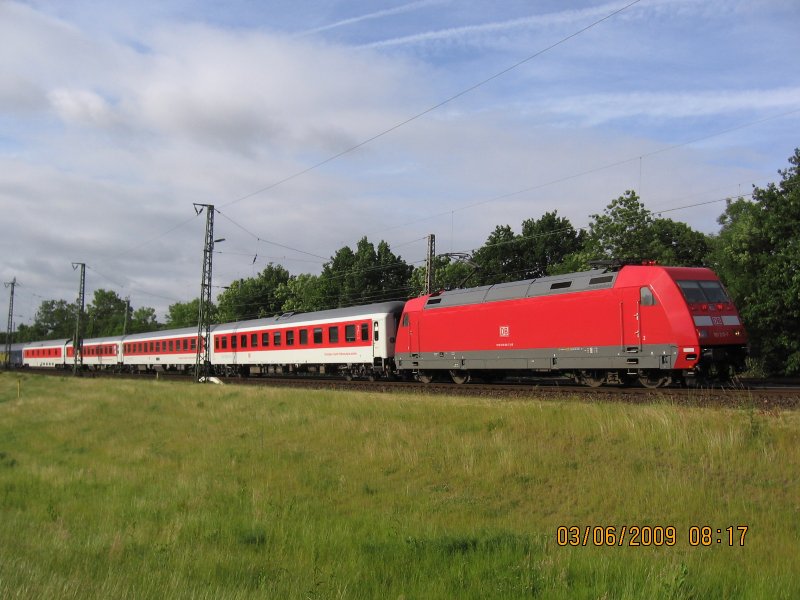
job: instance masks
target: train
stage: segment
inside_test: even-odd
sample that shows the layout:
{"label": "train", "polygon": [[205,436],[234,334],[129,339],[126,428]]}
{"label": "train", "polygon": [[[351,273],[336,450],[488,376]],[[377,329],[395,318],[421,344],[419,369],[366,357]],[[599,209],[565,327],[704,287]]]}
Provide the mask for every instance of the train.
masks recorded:
{"label": "train", "polygon": [[[448,380],[460,385],[475,379],[490,381],[505,377],[560,376],[588,386],[638,384],[651,388],[684,383],[690,378],[726,378],[744,370],[749,341],[738,311],[717,276],[708,268],[662,266],[646,262],[598,266],[588,271],[468,288],[440,291],[404,301],[385,302],[309,313],[286,313],[268,318],[212,325],[210,331],[207,366],[216,374],[244,376],[309,373],[368,379],[387,378],[415,379],[423,383]],[[204,338],[193,328],[84,340],[79,349],[82,368],[137,372],[158,370],[194,372],[199,350],[205,356]],[[76,361],[71,339],[27,343],[22,350],[24,367],[70,368]]]}

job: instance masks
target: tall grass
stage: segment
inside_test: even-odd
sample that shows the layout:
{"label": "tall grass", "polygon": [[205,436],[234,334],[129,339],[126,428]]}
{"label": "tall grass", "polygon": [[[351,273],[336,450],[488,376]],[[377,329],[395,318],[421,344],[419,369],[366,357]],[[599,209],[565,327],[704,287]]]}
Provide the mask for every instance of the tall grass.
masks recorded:
{"label": "tall grass", "polygon": [[[657,404],[639,406],[572,402],[505,402],[435,397],[205,386],[146,381],[111,382],[22,376],[19,401],[16,375],[0,375],[0,597],[117,598],[483,598],[492,597],[601,598],[800,598],[800,415],[793,412],[765,414],[752,409],[712,410]],[[559,525],[674,526],[678,539],[673,547],[561,547],[555,534]],[[688,528],[748,525],[745,545],[691,547]]]}

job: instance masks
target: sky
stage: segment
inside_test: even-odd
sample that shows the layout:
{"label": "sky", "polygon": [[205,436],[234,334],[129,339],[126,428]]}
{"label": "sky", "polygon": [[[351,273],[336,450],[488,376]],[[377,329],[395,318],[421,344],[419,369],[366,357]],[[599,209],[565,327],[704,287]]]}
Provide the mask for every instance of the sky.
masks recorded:
{"label": "sky", "polygon": [[[87,303],[97,288],[113,290],[135,307],[153,306],[162,320],[169,305],[199,296],[206,214],[195,215],[193,203],[216,206],[214,272],[217,287],[258,273],[271,261],[294,273],[316,273],[337,250],[366,236],[375,244],[384,239],[407,263],[423,264],[427,234],[435,234],[438,253],[478,249],[498,224],[520,231],[522,222],[554,210],[580,228],[626,190],[635,190],[649,210],[713,234],[726,200],[777,180],[800,141],[800,4],[794,0],[525,1],[521,0],[226,0],[133,0],[0,0],[0,275],[5,283],[17,278],[13,322],[31,324],[43,299],[76,300],[79,278],[71,263],[85,262]],[[0,312],[8,314],[8,288],[0,291]]]}

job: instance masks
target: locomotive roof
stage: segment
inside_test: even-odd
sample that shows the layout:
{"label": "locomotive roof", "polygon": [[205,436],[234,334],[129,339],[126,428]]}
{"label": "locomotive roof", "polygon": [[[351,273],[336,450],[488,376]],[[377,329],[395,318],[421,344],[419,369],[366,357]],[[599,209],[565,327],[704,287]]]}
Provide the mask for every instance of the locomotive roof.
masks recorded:
{"label": "locomotive roof", "polygon": [[303,322],[332,319],[341,319],[351,317],[361,317],[369,315],[401,312],[406,303],[399,301],[386,302],[320,311],[301,313],[286,313],[277,316],[222,324],[216,326],[220,329],[240,329],[244,328],[274,325],[282,325]]}
{"label": "locomotive roof", "polygon": [[474,304],[504,300],[561,294],[592,289],[612,288],[619,273],[618,271],[609,271],[605,269],[595,269],[593,270],[497,284],[472,288],[457,289],[443,292],[438,295],[431,296],[426,303],[425,309]]}

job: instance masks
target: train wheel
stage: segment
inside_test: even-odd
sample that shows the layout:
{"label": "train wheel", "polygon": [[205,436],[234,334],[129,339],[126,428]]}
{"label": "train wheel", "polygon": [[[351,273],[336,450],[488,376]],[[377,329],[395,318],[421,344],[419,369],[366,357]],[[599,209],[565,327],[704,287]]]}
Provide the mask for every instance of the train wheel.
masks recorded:
{"label": "train wheel", "polygon": [[644,371],[639,374],[639,383],[646,388],[653,389],[666,386],[670,384],[671,380],[670,376],[659,371]]}
{"label": "train wheel", "polygon": [[600,371],[581,371],[578,378],[580,383],[592,388],[598,388],[604,384],[606,377],[604,373]]}
{"label": "train wheel", "polygon": [[460,385],[465,384],[470,381],[471,378],[469,373],[465,371],[451,370],[450,373],[451,378],[454,383]]}
{"label": "train wheel", "polygon": [[430,384],[434,379],[434,374],[429,372],[419,371],[417,375],[418,381],[424,384]]}

